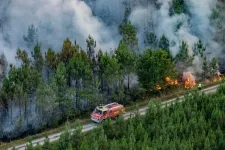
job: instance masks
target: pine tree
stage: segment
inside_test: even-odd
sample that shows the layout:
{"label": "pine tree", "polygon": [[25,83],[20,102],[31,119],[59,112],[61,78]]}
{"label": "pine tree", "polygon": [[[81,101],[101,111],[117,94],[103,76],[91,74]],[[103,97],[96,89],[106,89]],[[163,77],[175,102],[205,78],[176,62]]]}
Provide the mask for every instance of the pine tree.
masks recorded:
{"label": "pine tree", "polygon": [[70,143],[69,142],[68,147],[66,150],[73,150],[72,144]]}
{"label": "pine tree", "polygon": [[179,14],[184,13],[184,0],[173,0],[172,2],[173,6],[173,10],[175,14]]}
{"label": "pine tree", "polygon": [[125,137],[124,135],[123,137],[120,144],[120,149],[123,150],[129,150],[126,138]]}
{"label": "pine tree", "polygon": [[206,57],[203,57],[203,63],[202,67],[203,73],[202,74],[202,78],[205,79],[209,76],[209,67],[208,62]]}
{"label": "pine tree", "polygon": [[80,145],[79,150],[90,150],[91,145],[86,141],[88,140],[84,140],[83,142],[82,140],[81,147]]}
{"label": "pine tree", "polygon": [[26,43],[28,47],[29,48],[33,47],[35,43],[36,44],[38,41],[38,36],[37,31],[38,31],[32,23],[28,28],[28,32],[26,37],[24,34],[23,38]]}
{"label": "pine tree", "polygon": [[136,140],[134,134],[135,133],[130,133],[128,144],[128,146],[129,150],[136,150]]}
{"label": "pine tree", "polygon": [[126,42],[120,41],[120,43],[118,47],[115,52],[115,54],[119,64],[120,64],[121,69],[123,72],[124,79],[126,75],[127,77],[127,87],[129,91],[130,85],[130,74],[135,72],[136,67],[136,63],[137,57],[135,53],[129,50],[127,45],[124,43]]}
{"label": "pine tree", "polygon": [[34,65],[39,72],[41,72],[44,64],[44,61],[40,47],[39,43],[38,45],[37,43],[34,48],[34,52],[33,50],[32,55],[34,59]]}
{"label": "pine tree", "polygon": [[175,68],[175,64],[173,64],[172,60],[168,57],[168,53],[162,50],[152,51],[151,49],[147,49],[141,57],[140,57],[137,69],[137,72],[139,80],[143,87],[148,91],[158,92],[159,90],[157,87],[157,85],[161,87],[161,89],[165,88],[166,78],[167,77],[172,77],[170,78],[176,77],[177,73],[177,71]]}
{"label": "pine tree", "polygon": [[104,130],[101,126],[100,129],[99,133],[100,131],[98,139],[98,143],[102,143],[99,145],[99,149],[102,150],[107,150],[108,148],[108,142],[107,137],[104,132]]}
{"label": "pine tree", "polygon": [[71,137],[72,146],[75,148],[79,148],[83,140],[83,135],[82,131],[83,127],[80,122],[80,120],[76,120],[75,123],[74,127],[75,125],[75,127]]}
{"label": "pine tree", "polygon": [[33,150],[34,148],[32,142],[29,142],[29,143],[26,147],[25,149],[28,150]]}
{"label": "pine tree", "polygon": [[58,149],[62,150],[66,150],[68,148],[69,144],[72,144],[70,143],[71,139],[71,133],[69,131],[71,130],[67,127],[66,126],[66,131],[60,135],[60,138],[57,146],[58,148]]}
{"label": "pine tree", "polygon": [[153,48],[153,49],[157,48],[158,44],[157,36],[152,32],[146,32],[145,35],[144,44],[147,46],[149,46]]}
{"label": "pine tree", "polygon": [[146,131],[144,134],[143,142],[142,143],[141,150],[150,150],[149,146],[148,145],[148,133]]}
{"label": "pine tree", "polygon": [[136,28],[131,24],[132,23],[128,21],[126,22],[119,27],[121,35],[122,35],[123,39],[122,38],[123,42],[124,42],[128,45],[129,49],[133,50],[133,51],[137,52],[138,48],[138,40],[136,34]]}
{"label": "pine tree", "polygon": [[116,140],[114,138],[113,140],[110,144],[110,146],[109,150],[119,150],[119,146]]}
{"label": "pine tree", "polygon": [[42,146],[42,150],[50,150],[51,149],[51,145],[48,137],[46,137],[46,139],[44,141],[44,145]]}
{"label": "pine tree", "polygon": [[204,56],[204,52],[206,51],[206,47],[204,47],[202,42],[200,39],[197,43],[197,44],[194,45],[193,52],[193,56],[200,56],[202,59]]}
{"label": "pine tree", "polygon": [[159,48],[164,50],[168,50],[170,45],[168,38],[163,34],[161,38],[160,39],[159,44]]}
{"label": "pine tree", "polygon": [[207,136],[204,142],[204,150],[211,150],[209,138]]}
{"label": "pine tree", "polygon": [[96,139],[94,139],[93,144],[92,142],[91,149],[94,150],[99,150],[99,145]]}
{"label": "pine tree", "polygon": [[144,139],[143,140],[143,136],[145,133],[145,129],[143,127],[142,123],[140,122],[137,127],[136,130],[136,135],[135,133],[137,142],[139,140],[143,141]]}
{"label": "pine tree", "polygon": [[175,62],[176,62],[178,68],[180,68],[182,72],[187,68],[193,65],[193,63],[194,57],[189,55],[189,48],[187,43],[183,41],[182,42],[182,43],[180,47],[180,51],[178,53],[175,58]]}

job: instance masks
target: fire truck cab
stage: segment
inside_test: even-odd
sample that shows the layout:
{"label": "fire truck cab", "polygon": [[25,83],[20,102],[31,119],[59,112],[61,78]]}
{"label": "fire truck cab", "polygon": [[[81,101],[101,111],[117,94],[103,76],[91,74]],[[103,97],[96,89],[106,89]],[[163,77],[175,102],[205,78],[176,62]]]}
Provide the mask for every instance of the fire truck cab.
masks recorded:
{"label": "fire truck cab", "polygon": [[113,118],[118,117],[120,114],[125,112],[125,109],[123,105],[116,103],[111,103],[109,104],[108,104],[104,106],[97,106],[93,112],[92,112],[91,116],[91,120],[97,123],[99,123],[108,118],[108,117]]}

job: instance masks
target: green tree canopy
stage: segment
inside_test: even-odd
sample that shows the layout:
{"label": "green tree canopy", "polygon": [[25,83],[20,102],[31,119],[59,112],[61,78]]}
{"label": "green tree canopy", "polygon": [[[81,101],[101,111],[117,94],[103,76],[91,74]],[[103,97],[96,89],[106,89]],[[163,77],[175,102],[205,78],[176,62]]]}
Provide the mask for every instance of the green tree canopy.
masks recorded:
{"label": "green tree canopy", "polygon": [[121,25],[120,24],[119,30],[120,28],[120,32],[123,38],[122,40],[133,50],[137,50],[138,42],[138,40],[136,34],[136,28],[129,22],[127,22],[125,23]]}
{"label": "green tree canopy", "polygon": [[175,58],[175,62],[180,70],[183,72],[184,70],[185,69],[193,65],[193,63],[194,57],[192,56],[190,56],[189,52],[189,48],[187,43],[183,41],[182,40],[182,45],[180,46],[180,50],[176,56]]}
{"label": "green tree canopy", "polygon": [[184,13],[185,6],[184,5],[184,0],[174,0],[172,1],[173,7],[173,11],[175,14],[179,14]]}
{"label": "green tree canopy", "polygon": [[36,70],[41,71],[42,68],[44,64],[44,61],[40,47],[39,43],[38,45],[37,43],[34,48],[34,52],[33,50],[32,55],[34,59],[34,66],[38,69]]}
{"label": "green tree canopy", "polygon": [[101,58],[100,66],[102,69],[102,71],[103,77],[107,84],[109,85],[115,81],[119,78],[121,74],[120,71],[120,64],[119,64],[117,59],[114,57],[110,57],[106,52]]}
{"label": "green tree canopy", "polygon": [[164,50],[168,50],[170,45],[168,38],[163,34],[159,41],[159,48]]}
{"label": "green tree canopy", "polygon": [[151,49],[147,49],[144,53],[140,58],[138,65],[138,69],[137,69],[139,80],[143,86],[145,88],[149,90],[150,89],[155,89],[156,85],[160,85],[162,88],[164,84],[165,86],[165,81],[166,77],[175,77],[177,72],[176,71],[175,66],[172,61],[168,56],[168,53],[162,50],[152,51]]}

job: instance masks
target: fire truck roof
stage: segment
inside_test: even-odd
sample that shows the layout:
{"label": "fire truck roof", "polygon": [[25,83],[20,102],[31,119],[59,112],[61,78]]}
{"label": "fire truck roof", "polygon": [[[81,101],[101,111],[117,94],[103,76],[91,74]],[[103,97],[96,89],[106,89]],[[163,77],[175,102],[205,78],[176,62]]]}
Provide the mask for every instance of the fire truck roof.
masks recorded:
{"label": "fire truck roof", "polygon": [[97,109],[101,111],[107,111],[108,109],[106,107],[102,106],[98,106]]}

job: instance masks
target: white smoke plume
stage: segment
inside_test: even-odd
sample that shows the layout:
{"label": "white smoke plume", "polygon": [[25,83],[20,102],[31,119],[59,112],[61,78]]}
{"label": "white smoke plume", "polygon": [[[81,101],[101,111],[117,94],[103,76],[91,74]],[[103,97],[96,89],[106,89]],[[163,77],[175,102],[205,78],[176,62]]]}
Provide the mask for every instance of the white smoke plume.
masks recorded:
{"label": "white smoke plume", "polygon": [[[158,10],[154,5],[137,7],[132,12],[129,19],[130,19],[132,23],[136,26],[139,32],[139,38],[140,42],[143,42],[143,36],[146,31],[154,32],[159,39],[164,33],[172,42],[170,45],[170,49],[174,57],[178,53],[182,40],[184,40],[189,45],[190,55],[192,54],[192,49],[194,45],[199,39],[203,41],[207,48],[207,54],[210,59],[217,56],[221,53],[221,48],[219,44],[213,39],[215,32],[213,27],[210,22],[209,18],[212,12],[212,10],[216,5],[217,1],[213,0],[204,0],[200,1],[194,0],[185,0],[185,6],[188,10],[187,14],[181,13],[183,14],[170,16],[170,9],[172,5],[172,0],[158,0],[156,3],[160,5],[160,7]],[[197,57],[194,60],[196,72],[201,70],[201,66],[200,62]],[[177,27],[180,25],[179,29]]]}
{"label": "white smoke plume", "polygon": [[[145,48],[143,43],[144,39],[144,32],[149,31],[154,32],[158,38],[163,34],[164,34],[173,42],[170,48],[174,57],[177,53],[181,42],[183,40],[189,44],[191,54],[191,49],[198,39],[200,39],[207,44],[209,53],[214,51],[213,56],[216,50],[220,54],[220,46],[213,39],[214,30],[210,23],[209,18],[212,8],[216,6],[216,1],[212,0],[204,0],[200,1],[190,0],[185,0],[185,3],[190,13],[171,16],[169,14],[170,8],[172,4],[172,0],[153,0],[149,1],[141,0],[137,1],[127,0],[122,1],[118,0],[113,1],[109,0],[99,0],[95,1],[91,0],[85,2],[78,0],[51,0],[47,1],[41,0],[36,1],[32,0],[28,2],[24,0],[10,1],[2,0],[1,5],[0,28],[2,28],[2,33],[0,33],[0,52],[4,52],[11,63],[14,59],[15,52],[18,47],[26,49],[26,46],[23,37],[27,32],[28,26],[32,24],[37,28],[38,41],[45,50],[50,47],[57,51],[61,48],[63,39],[64,41],[67,36],[72,40],[76,40],[83,48],[86,48],[85,40],[89,34],[97,41],[97,49],[101,48],[104,50],[108,50],[116,48],[120,38],[117,30],[118,26],[124,18],[124,7],[131,6],[132,11],[129,18],[133,24],[137,27],[139,43],[141,49]],[[181,25],[179,29],[176,29],[179,24]],[[156,7],[155,3],[157,3],[160,7]],[[8,41],[9,45],[4,41]],[[95,16],[91,13],[94,12]],[[126,1],[126,6],[124,4]]]}
{"label": "white smoke plume", "polygon": [[[38,41],[40,42],[42,47],[46,49],[50,47],[57,51],[60,50],[64,40],[68,37],[73,41],[75,40],[84,48],[86,48],[86,39],[89,34],[96,40],[97,44],[97,49],[101,48],[103,51],[116,48],[120,38],[117,31],[117,27],[112,27],[107,26],[102,22],[97,17],[93,16],[92,11],[85,2],[78,0],[51,0],[47,1],[43,0],[29,0],[31,1],[23,0],[11,1],[3,0],[1,3],[5,10],[0,17],[1,22],[0,27],[2,29],[2,33],[0,33],[0,53],[4,52],[10,62],[13,62],[13,56],[18,47],[26,49],[25,41],[22,36],[27,34],[28,26],[32,24],[37,28]],[[6,39],[4,42],[2,39]],[[7,45],[6,41],[8,41],[8,45]]]}
{"label": "white smoke plume", "polygon": [[[177,46],[172,46],[171,49],[174,55],[177,53],[177,49],[182,40],[186,41],[190,46],[194,46],[192,45],[197,42],[198,38],[202,40],[206,43],[210,43],[214,42],[213,37],[214,30],[210,23],[209,17],[210,17],[212,10],[216,5],[216,1],[212,0],[204,0],[200,1],[190,0],[185,0],[186,7],[189,9],[190,14],[183,14],[170,16],[169,13],[172,4],[172,0],[158,0],[157,3],[161,5],[158,10],[152,6],[144,6],[136,8],[132,13],[130,17],[131,22],[136,25],[138,29],[142,29],[146,28],[146,20],[148,22],[152,20],[154,25],[152,31],[159,37],[164,33],[170,40],[174,40]],[[213,44],[208,46],[216,47],[218,43]],[[176,29],[179,24],[182,26],[178,29]]]}
{"label": "white smoke plume", "polygon": [[95,0],[97,1],[92,1],[88,2],[88,5],[91,7],[95,14],[97,16],[108,25],[111,26],[115,26],[115,27],[122,23],[122,22],[124,18],[124,13],[125,9],[123,4],[123,0]]}

